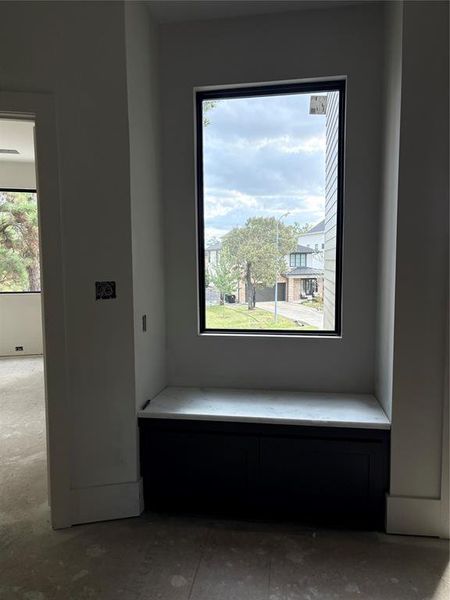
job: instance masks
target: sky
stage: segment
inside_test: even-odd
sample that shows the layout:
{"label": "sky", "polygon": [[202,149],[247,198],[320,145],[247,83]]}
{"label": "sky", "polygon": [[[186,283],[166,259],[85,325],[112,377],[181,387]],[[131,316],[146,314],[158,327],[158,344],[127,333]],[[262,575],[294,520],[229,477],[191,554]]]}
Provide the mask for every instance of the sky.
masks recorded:
{"label": "sky", "polygon": [[314,225],[324,218],[325,190],[325,115],[309,115],[310,94],[293,94],[289,95],[245,98],[221,99],[206,114],[209,124],[204,127],[204,187],[205,239],[219,238],[234,227],[244,225],[248,218],[257,216],[280,217],[285,213],[290,213],[283,221],[287,224],[300,223]]}

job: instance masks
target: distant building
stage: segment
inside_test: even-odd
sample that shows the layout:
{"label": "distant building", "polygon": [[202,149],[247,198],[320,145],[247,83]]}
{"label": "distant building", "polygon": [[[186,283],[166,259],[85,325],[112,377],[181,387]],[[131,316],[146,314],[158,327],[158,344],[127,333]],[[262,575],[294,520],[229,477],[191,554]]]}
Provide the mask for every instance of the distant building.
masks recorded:
{"label": "distant building", "polygon": [[337,234],[337,193],[338,171],[338,139],[339,117],[339,92],[328,92],[327,97],[326,128],[326,156],[325,207],[324,250],[324,317],[323,328],[333,330],[335,326],[336,266]]}
{"label": "distant building", "polygon": [[[298,244],[297,248],[286,257],[286,270],[278,277],[278,300],[290,302],[297,302],[314,296],[323,294],[323,254],[320,248],[317,252],[314,244],[313,248],[302,244]],[[222,243],[218,240],[214,240],[205,247],[205,269],[215,265],[219,259]],[[275,286],[257,287],[256,294],[256,302],[274,301]],[[247,295],[245,282],[241,281],[236,292],[237,302],[243,303],[247,302]],[[214,289],[211,284],[207,289],[207,304],[218,303],[218,296],[214,293]],[[312,229],[318,229],[310,234],[312,242],[321,244],[320,235],[320,223]]]}
{"label": "distant building", "polygon": [[210,241],[207,245],[205,249],[205,270],[210,266],[216,265],[218,261],[222,244],[220,240],[215,239]]}
{"label": "distant building", "polygon": [[305,233],[301,234],[299,238],[299,243],[313,250],[314,254],[311,259],[311,265],[315,268],[323,270],[324,266],[324,241],[325,221],[324,219],[318,223]]}
{"label": "distant building", "polygon": [[[299,244],[295,250],[286,257],[286,269],[284,273],[280,274],[277,284],[277,296],[279,301],[295,302],[299,302],[304,299],[310,298],[316,295],[321,295],[323,290],[323,269],[318,268],[313,265],[315,251],[311,248]],[[255,301],[258,302],[268,302],[274,300],[275,292],[275,286],[257,287]],[[238,302],[247,302],[246,287],[244,281],[239,284]]]}
{"label": "distant building", "polygon": [[286,295],[285,299],[289,302],[296,302],[322,293],[323,287],[323,267],[317,266],[316,253],[315,249],[299,243],[295,252],[289,254],[289,269],[285,274],[287,286]]}

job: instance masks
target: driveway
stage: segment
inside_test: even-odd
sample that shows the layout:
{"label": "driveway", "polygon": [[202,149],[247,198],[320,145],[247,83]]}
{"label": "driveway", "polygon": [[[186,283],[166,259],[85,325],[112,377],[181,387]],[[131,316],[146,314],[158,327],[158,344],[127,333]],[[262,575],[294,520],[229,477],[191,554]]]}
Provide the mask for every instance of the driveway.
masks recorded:
{"label": "driveway", "polygon": [[[323,328],[323,314],[315,309],[303,306],[300,304],[294,303],[290,303],[283,301],[278,301],[278,314],[287,318],[321,329]],[[270,302],[257,302],[255,307],[274,313],[274,301]]]}

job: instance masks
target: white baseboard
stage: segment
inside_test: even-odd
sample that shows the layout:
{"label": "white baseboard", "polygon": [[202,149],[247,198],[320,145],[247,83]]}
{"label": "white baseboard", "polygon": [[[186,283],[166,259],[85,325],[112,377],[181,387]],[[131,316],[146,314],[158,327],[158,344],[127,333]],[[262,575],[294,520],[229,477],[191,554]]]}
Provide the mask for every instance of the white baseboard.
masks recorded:
{"label": "white baseboard", "polygon": [[440,499],[393,496],[387,495],[387,508],[386,529],[387,533],[396,534],[427,536],[439,537],[442,533],[441,528],[441,503]]}
{"label": "white baseboard", "polygon": [[71,490],[72,520],[72,525],[92,522],[119,519],[138,516],[143,512],[143,505],[142,479],[135,482],[129,482],[75,489]]}

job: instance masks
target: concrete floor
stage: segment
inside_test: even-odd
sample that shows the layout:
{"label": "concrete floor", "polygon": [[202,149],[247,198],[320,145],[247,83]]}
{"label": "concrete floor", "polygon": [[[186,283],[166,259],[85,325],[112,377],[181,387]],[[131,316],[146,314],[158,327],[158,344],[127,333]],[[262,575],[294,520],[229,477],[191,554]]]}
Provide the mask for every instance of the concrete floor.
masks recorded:
{"label": "concrete floor", "polygon": [[86,525],[53,532],[49,526],[49,512],[46,501],[46,478],[44,431],[42,363],[40,358],[0,359],[0,600],[80,600],[84,599],[125,600],[333,600],[349,599],[370,600],[448,600],[450,596],[450,572],[448,566],[448,545],[445,541],[389,536],[379,534],[314,530],[285,525],[237,522],[147,514],[140,518]]}

